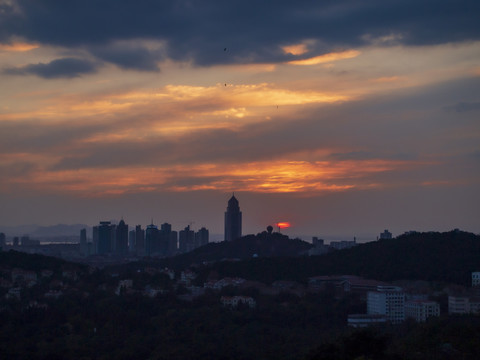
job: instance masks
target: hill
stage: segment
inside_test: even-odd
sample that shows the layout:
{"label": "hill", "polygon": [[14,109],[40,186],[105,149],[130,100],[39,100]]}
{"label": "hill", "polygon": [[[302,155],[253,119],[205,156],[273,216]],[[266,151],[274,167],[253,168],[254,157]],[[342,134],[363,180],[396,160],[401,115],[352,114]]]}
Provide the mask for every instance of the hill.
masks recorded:
{"label": "hill", "polygon": [[17,251],[12,250],[8,251],[0,251],[0,269],[4,270],[8,269],[19,268],[26,270],[33,271],[38,273],[42,270],[49,270],[59,272],[66,269],[85,270],[86,266],[64,260],[59,258],[37,254],[30,254]]}
{"label": "hill", "polygon": [[257,258],[296,257],[304,255],[312,246],[311,244],[299,239],[291,239],[287,236],[279,233],[271,233],[263,232],[256,235],[248,235],[230,242],[209,243],[188,253],[179,255],[173,258],[163,259],[161,263],[169,267],[176,269],[181,269],[192,264],[198,264],[221,261],[222,260],[245,260]]}
{"label": "hill", "polygon": [[[329,275],[350,274],[384,281],[409,280],[443,281],[469,286],[471,279],[471,271],[480,271],[480,236],[462,231],[452,231],[443,233],[434,232],[405,234],[394,239],[384,240],[362,244],[350,249],[335,251],[326,255],[314,256],[299,256],[301,251],[288,252],[288,241],[292,241],[291,247],[297,242],[285,239],[281,242],[274,242],[276,250],[283,244],[287,247],[276,253],[277,257],[272,257],[268,254],[235,262],[219,262],[208,266],[223,276],[239,276],[251,280],[256,280],[268,283],[280,279],[306,282],[309,277],[319,275]],[[190,264],[201,263],[202,259],[207,260],[207,256],[202,256],[204,251],[209,254],[208,260],[214,260],[214,254],[217,260],[235,253],[236,247],[248,248],[252,243],[268,248],[268,240],[262,245],[262,239],[257,236],[242,244],[243,238],[232,244],[228,243],[218,244],[214,251],[202,248],[183,257],[170,259],[170,266],[180,261],[184,266],[190,259]]]}

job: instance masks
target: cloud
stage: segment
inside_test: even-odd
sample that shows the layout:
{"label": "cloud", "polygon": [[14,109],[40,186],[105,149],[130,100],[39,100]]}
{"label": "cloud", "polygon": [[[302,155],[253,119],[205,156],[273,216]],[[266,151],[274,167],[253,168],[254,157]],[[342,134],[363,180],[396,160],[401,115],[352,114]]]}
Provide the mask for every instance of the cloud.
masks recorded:
{"label": "cloud", "polygon": [[299,60],[293,60],[288,62],[288,64],[293,65],[315,65],[319,64],[332,62],[340,60],[353,58],[358,56],[361,52],[354,50],[345,51],[336,53],[330,53],[318,56],[312,58],[308,58]]}
{"label": "cloud", "polygon": [[[87,0],[77,3],[40,0],[19,0],[15,2],[3,3],[0,19],[0,40],[5,42],[16,36],[35,42],[70,48],[84,48],[104,59],[126,68],[137,68],[133,63],[138,60],[138,69],[157,71],[155,63],[163,57],[203,65],[238,63],[276,63],[303,59],[306,55],[311,58],[343,49],[355,48],[366,44],[385,45],[397,44],[412,45],[426,45],[475,40],[480,39],[480,29],[477,16],[480,11],[480,3],[475,0],[465,0],[460,3],[444,0],[419,2],[414,0],[394,1],[373,0],[365,2],[351,0],[314,2],[310,1],[278,1],[274,3],[252,0],[229,2],[214,0],[195,2],[184,0],[172,0],[152,2],[140,2],[132,0],[109,0],[103,1]],[[130,51],[123,52],[119,49],[99,50],[99,46],[108,48],[119,41],[128,41],[135,39],[153,39],[165,42],[165,54],[141,50],[136,58]],[[308,41],[308,52],[290,47]]]}
{"label": "cloud", "polygon": [[349,151],[351,152],[335,153],[330,154],[330,158],[340,161],[354,160],[358,160],[362,161],[365,160],[384,159],[382,160],[408,161],[415,160],[416,156],[410,153],[397,153],[389,154],[381,153],[370,151]]}
{"label": "cloud", "polygon": [[158,50],[151,50],[144,46],[130,42],[121,42],[104,46],[92,47],[91,50],[92,54],[104,61],[112,63],[124,69],[131,69],[143,71],[159,71],[158,63],[163,57],[162,52]]}
{"label": "cloud", "polygon": [[8,163],[2,164],[2,162],[0,159],[0,179],[6,179],[14,177],[23,177],[31,174],[33,170],[37,169],[37,167],[34,163],[27,161]]}
{"label": "cloud", "polygon": [[13,42],[15,43],[5,44],[0,44],[0,51],[17,52],[23,52],[30,51],[39,47],[39,45],[19,42]]}
{"label": "cloud", "polygon": [[[99,90],[87,95],[71,91],[67,94],[56,93],[38,102],[38,111],[22,113],[14,120],[0,114],[0,147],[10,164],[35,155],[36,172],[24,177],[19,176],[12,179],[18,186],[35,187],[40,191],[57,189],[76,194],[114,195],[144,192],[209,190],[228,191],[232,189],[268,193],[306,193],[349,191],[387,186],[402,187],[414,184],[451,184],[452,177],[465,178],[467,165],[453,172],[445,171],[454,161],[443,156],[447,152],[469,153],[479,148],[471,131],[475,123],[450,121],[453,116],[442,110],[441,106],[469,98],[480,85],[478,77],[432,84],[428,81],[421,86],[382,91],[382,83],[367,83],[375,89],[356,98],[345,97],[342,90],[350,87],[349,79],[345,76],[343,86],[332,90],[333,98],[326,98],[323,89],[331,87],[323,81],[318,87],[267,83],[248,83],[236,85],[182,85],[174,84],[152,88],[130,87],[126,90],[114,83],[105,93]],[[282,70],[306,71],[308,67],[281,65]],[[205,69],[189,68],[186,75],[203,73]],[[129,80],[150,76],[128,72]],[[354,60],[370,63],[367,52]]]}
{"label": "cloud", "polygon": [[44,63],[32,64],[20,67],[3,69],[5,74],[14,75],[35,75],[39,77],[47,79],[66,78],[72,78],[79,77],[86,74],[91,74],[96,72],[98,68],[98,64],[87,60],[72,58],[64,58],[60,59],[57,59],[45,64]]}
{"label": "cloud", "polygon": [[450,106],[444,107],[444,109],[448,112],[452,112],[452,111],[461,113],[465,112],[476,111],[480,110],[480,102],[458,102],[457,104]]}

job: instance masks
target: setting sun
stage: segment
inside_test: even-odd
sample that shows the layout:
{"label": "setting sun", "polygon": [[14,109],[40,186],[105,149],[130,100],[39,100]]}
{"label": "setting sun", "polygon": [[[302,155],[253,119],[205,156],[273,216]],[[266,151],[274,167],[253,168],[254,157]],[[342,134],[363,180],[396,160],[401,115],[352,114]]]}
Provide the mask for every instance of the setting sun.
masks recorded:
{"label": "setting sun", "polygon": [[291,226],[290,222],[279,222],[276,224],[279,229],[289,228]]}

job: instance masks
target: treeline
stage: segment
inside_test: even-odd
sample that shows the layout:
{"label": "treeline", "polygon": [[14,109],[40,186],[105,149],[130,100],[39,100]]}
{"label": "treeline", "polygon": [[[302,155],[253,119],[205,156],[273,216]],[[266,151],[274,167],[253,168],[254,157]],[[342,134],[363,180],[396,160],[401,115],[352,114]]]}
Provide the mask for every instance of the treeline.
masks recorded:
{"label": "treeline", "polygon": [[30,254],[13,250],[7,251],[0,251],[0,269],[5,270],[7,269],[20,268],[38,273],[43,270],[49,270],[55,273],[61,272],[63,270],[74,270],[84,272],[88,268],[84,265],[71,262],[55,257],[38,254]]}
{"label": "treeline", "polygon": [[31,308],[23,311],[12,306],[10,310],[2,312],[2,321],[0,325],[0,352],[5,359],[180,359],[290,359],[300,359],[307,355],[308,350],[321,345],[321,340],[345,330],[346,313],[355,311],[356,301],[345,299],[337,302],[330,294],[300,298],[283,294],[269,299],[258,297],[258,309],[241,308],[235,309],[221,307],[218,294],[209,293],[193,302],[181,302],[171,295],[150,298],[137,295],[119,296],[98,292],[88,297],[67,294],[55,301],[48,301],[48,308]]}
{"label": "treeline", "polygon": [[480,351],[480,316],[446,317],[431,319],[426,324],[417,324],[410,321],[398,326],[360,330],[348,329],[345,324],[346,314],[355,310],[354,301],[348,299],[338,300],[328,294],[300,298],[277,295],[255,310],[244,308],[234,310],[221,307],[216,296],[209,294],[191,303],[180,302],[173,297],[159,297],[152,299],[139,296],[113,296],[100,293],[88,298],[66,296],[49,305],[48,309],[33,308],[21,311],[3,311],[0,326],[0,352],[5,359],[66,359],[94,359],[98,360],[123,359],[177,359],[182,360],[251,359],[302,360],[399,359],[438,360],[457,359],[476,360]]}
{"label": "treeline", "polygon": [[279,279],[306,282],[308,277],[320,275],[333,275],[350,274],[383,281],[406,280],[418,280],[447,282],[467,286],[471,286],[471,271],[480,271],[480,236],[470,233],[458,231],[441,233],[414,233],[400,236],[394,239],[377,241],[359,245],[353,248],[331,252],[325,255],[315,256],[273,257],[251,258],[247,260],[234,262],[220,262],[202,267],[202,271],[206,273],[213,271],[221,276],[237,276],[252,280],[260,281],[268,284]]}
{"label": "treeline", "polygon": [[359,359],[382,360],[398,360],[402,359],[417,360],[452,360],[456,359],[471,360],[477,360],[480,353],[480,343],[478,339],[480,335],[480,316],[458,316],[454,317],[431,318],[427,323],[421,324],[409,322],[394,328],[373,328],[347,331],[333,340],[327,341],[311,351],[303,360],[344,360]]}
{"label": "treeline", "polygon": [[217,262],[223,260],[246,260],[254,258],[277,257],[296,257],[305,255],[312,246],[311,244],[299,239],[291,239],[287,236],[276,232],[270,234],[265,231],[256,235],[248,235],[230,242],[223,242],[211,243],[184,254],[169,258],[150,261],[156,264],[178,270],[181,270],[193,264],[200,264],[213,262]]}

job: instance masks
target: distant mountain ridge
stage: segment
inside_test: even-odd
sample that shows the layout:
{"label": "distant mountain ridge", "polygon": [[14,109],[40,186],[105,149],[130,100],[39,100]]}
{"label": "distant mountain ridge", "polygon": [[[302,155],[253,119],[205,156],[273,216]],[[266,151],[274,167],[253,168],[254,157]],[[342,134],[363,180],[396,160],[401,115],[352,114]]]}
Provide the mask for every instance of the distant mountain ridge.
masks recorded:
{"label": "distant mountain ridge", "polygon": [[49,226],[43,226],[32,224],[27,225],[11,226],[0,226],[0,232],[4,232],[7,237],[20,236],[27,235],[33,238],[58,237],[62,237],[79,236],[81,229],[86,228],[87,230],[87,235],[89,232],[90,226],[83,224],[60,224]]}

